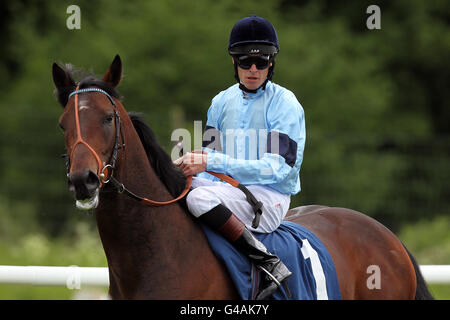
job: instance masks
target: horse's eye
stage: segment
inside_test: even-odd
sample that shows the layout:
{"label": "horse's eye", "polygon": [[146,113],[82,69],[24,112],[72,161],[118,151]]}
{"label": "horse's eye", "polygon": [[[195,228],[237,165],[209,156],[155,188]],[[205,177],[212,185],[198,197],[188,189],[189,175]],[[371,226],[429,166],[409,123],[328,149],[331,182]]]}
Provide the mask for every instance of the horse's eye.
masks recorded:
{"label": "horse's eye", "polygon": [[110,115],[108,115],[104,118],[104,122],[105,124],[109,124],[113,121],[114,117],[111,113]]}

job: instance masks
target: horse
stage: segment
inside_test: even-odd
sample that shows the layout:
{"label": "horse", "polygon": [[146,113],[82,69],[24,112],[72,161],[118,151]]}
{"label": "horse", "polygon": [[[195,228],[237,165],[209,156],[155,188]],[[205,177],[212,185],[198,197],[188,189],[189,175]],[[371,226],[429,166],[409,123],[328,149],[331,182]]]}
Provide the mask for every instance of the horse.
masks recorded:
{"label": "horse", "polygon": [[[77,83],[73,79],[71,70],[54,63],[52,71],[58,101],[65,108],[59,120],[65,138],[69,190],[74,191],[77,207],[94,211],[97,226],[108,264],[110,285],[109,294],[112,299],[184,299],[188,300],[213,299],[240,299],[225,266],[215,257],[200,226],[188,211],[183,197],[178,195],[185,193],[187,178],[174,166],[170,157],[159,144],[153,132],[140,116],[126,112],[116,88],[122,78],[122,62],[117,54],[101,80],[90,75]],[[416,261],[399,239],[385,226],[364,214],[347,208],[337,208],[318,205],[312,205],[290,209],[285,219],[303,226],[315,234],[323,243],[329,252],[335,265],[342,299],[432,299]],[[370,276],[378,269],[379,285],[370,285]],[[148,205],[144,200],[151,199],[164,205]]]}

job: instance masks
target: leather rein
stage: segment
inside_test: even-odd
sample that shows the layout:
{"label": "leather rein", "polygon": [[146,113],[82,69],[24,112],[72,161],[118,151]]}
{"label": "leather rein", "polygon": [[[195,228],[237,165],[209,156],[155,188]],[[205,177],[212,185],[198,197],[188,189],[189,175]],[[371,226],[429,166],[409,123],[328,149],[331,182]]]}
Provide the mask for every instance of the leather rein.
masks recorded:
{"label": "leather rein", "polygon": [[[115,100],[105,91],[98,88],[91,88],[79,89],[79,84],[74,91],[69,95],[69,99],[73,94],[75,97],[75,116],[76,132],[77,138],[68,159],[69,163],[68,168],[69,174],[72,170],[71,161],[74,151],[78,144],[83,144],[94,156],[98,165],[97,173],[100,183],[100,188],[105,184],[111,182],[115,187],[119,193],[122,193],[144,204],[154,206],[162,206],[174,203],[185,197],[190,190],[192,182],[192,176],[186,177],[186,184],[185,188],[179,196],[171,200],[165,201],[157,201],[142,197],[135,194],[129,190],[113,176],[118,156],[119,149],[125,147],[125,144],[120,145],[119,142],[121,135],[121,122],[119,114],[117,111]],[[115,136],[115,145],[108,164],[104,165],[100,157],[97,153],[82,137],[79,116],[79,103],[78,94],[86,92],[98,92],[107,96],[114,108],[114,115],[116,131]],[[255,198],[247,188],[238,181],[224,174],[207,171],[206,172],[213,175],[239,189],[245,193],[247,200],[253,208],[255,215],[253,222],[253,227],[257,228],[262,212],[262,203]],[[122,140],[123,143],[123,135]]]}

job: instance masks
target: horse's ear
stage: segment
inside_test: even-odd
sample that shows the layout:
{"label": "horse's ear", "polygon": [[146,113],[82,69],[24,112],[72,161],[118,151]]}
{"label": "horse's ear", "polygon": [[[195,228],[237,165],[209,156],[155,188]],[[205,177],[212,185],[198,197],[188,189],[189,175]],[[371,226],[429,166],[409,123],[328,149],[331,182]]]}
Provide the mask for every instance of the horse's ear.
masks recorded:
{"label": "horse's ear", "polygon": [[53,79],[56,89],[56,94],[58,101],[64,108],[67,103],[68,96],[75,88],[76,84],[71,75],[63,69],[57,64],[53,62],[52,71]]}
{"label": "horse's ear", "polygon": [[113,87],[115,87],[120,83],[122,74],[122,63],[119,55],[116,55],[113,61],[104,76],[102,80],[107,83]]}
{"label": "horse's ear", "polygon": [[64,88],[71,87],[75,86],[75,83],[71,76],[63,69],[57,64],[53,62],[52,70],[53,80],[57,90],[59,91]]}

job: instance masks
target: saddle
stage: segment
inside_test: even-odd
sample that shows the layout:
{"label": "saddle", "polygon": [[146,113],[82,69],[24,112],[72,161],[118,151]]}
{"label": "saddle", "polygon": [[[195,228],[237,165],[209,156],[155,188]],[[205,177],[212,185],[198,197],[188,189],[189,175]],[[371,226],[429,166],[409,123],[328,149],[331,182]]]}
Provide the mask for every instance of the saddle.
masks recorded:
{"label": "saddle", "polygon": [[[304,227],[289,221],[284,221],[276,231],[267,234],[253,233],[267,248],[271,252],[277,255],[294,275],[286,279],[290,292],[290,296],[282,286],[272,295],[272,299],[279,300],[312,300],[341,299],[336,271],[331,257],[324,245],[313,233]],[[259,290],[259,285],[264,275],[255,267],[251,263],[249,259],[219,234],[201,222],[202,228],[216,257],[225,265],[241,298],[245,300],[254,300]]]}

